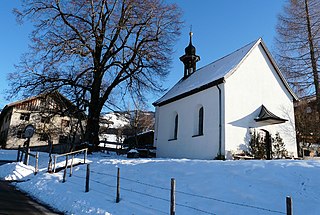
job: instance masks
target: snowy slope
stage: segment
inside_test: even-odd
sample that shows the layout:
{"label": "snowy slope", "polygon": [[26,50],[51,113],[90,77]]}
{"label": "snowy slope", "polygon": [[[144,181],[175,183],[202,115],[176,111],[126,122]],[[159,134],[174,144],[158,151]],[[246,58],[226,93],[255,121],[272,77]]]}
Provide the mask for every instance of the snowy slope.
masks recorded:
{"label": "snowy slope", "polygon": [[130,124],[128,117],[124,117],[126,116],[123,114],[111,112],[109,113],[107,113],[102,116],[102,119],[104,119],[110,122],[109,128],[120,128],[126,126]]}
{"label": "snowy slope", "polygon": [[[48,204],[68,214],[134,214],[138,215],[151,214],[169,214],[170,202],[170,178],[176,178],[176,214],[285,214],[285,198],[288,194],[293,198],[293,214],[303,214],[314,215],[319,214],[318,206],[320,202],[320,192],[318,188],[320,177],[320,161],[309,160],[305,161],[283,160],[267,161],[211,161],[180,159],[130,159],[100,153],[89,156],[91,173],[90,189],[89,193],[84,192],[86,165],[74,167],[74,175],[67,178],[66,182],[62,183],[63,172],[52,174],[46,173],[48,154],[40,153],[40,171],[35,177],[32,172],[32,167],[17,163],[7,164],[0,167],[0,178],[11,179],[17,178],[30,180],[14,184],[20,189]],[[116,185],[116,175],[117,167],[120,168],[121,199],[120,203],[115,203]],[[13,151],[0,150],[0,160],[7,159],[15,159],[16,155]],[[64,161],[59,159],[60,165],[63,165]]]}
{"label": "snowy slope", "polygon": [[[130,123],[129,118],[127,117],[123,114],[111,112],[103,115],[102,114],[101,121],[105,123],[100,123],[100,126],[103,130],[103,128],[110,129],[119,129],[129,125]],[[111,142],[123,142],[123,141],[125,137],[122,135],[119,137],[118,138],[116,134],[105,133],[101,133],[99,137],[100,140],[103,140]],[[104,146],[103,144],[100,146]],[[110,147],[115,147],[113,146],[112,146]]]}

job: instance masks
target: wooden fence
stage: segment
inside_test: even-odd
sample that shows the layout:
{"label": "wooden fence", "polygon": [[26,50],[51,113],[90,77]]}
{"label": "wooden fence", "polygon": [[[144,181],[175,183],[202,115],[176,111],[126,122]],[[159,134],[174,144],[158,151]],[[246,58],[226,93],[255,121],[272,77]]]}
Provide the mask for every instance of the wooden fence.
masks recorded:
{"label": "wooden fence", "polygon": [[[115,152],[118,154],[125,154],[129,151],[127,150],[129,149],[123,148],[123,144],[122,143],[118,143],[106,141],[100,141],[100,145],[98,148],[100,151]],[[103,143],[103,146],[100,146],[102,145]]]}
{"label": "wooden fence", "polygon": [[[86,177],[76,176],[76,177],[85,179],[85,193],[90,191],[89,185],[90,181],[98,183],[110,187],[114,187],[116,190],[115,203],[119,203],[121,200],[120,195],[120,191],[122,190],[139,194],[166,201],[169,203],[170,211],[170,215],[176,215],[176,206],[181,207],[185,207],[202,213],[216,215],[216,213],[210,211],[206,211],[189,205],[182,204],[176,201],[176,193],[197,197],[204,199],[222,202],[226,204],[254,209],[265,212],[272,213],[288,215],[293,215],[292,204],[292,198],[288,195],[285,200],[286,208],[285,212],[261,207],[242,203],[238,203],[216,198],[205,196],[198,195],[193,193],[189,193],[182,191],[176,190],[176,180],[173,178],[171,178],[171,188],[167,188],[145,183],[140,181],[134,181],[136,180],[120,177],[120,168],[117,168],[117,174],[115,175],[105,173],[97,172],[90,170],[90,164],[87,164],[86,173]],[[131,189],[124,188],[120,188],[120,181],[121,179],[129,181],[143,185],[157,189],[161,189],[170,192],[170,199],[166,199],[153,195],[147,194]],[[116,185],[114,186],[109,184],[105,184],[102,182],[95,180],[90,176],[91,172],[95,174],[101,175],[105,176],[116,177]]]}
{"label": "wooden fence", "polygon": [[38,172],[38,164],[39,156],[39,152],[37,152],[34,154],[30,152],[30,147],[28,150],[25,148],[21,148],[21,146],[20,145],[17,151],[17,162],[22,161],[23,157],[24,154],[24,162],[22,162],[26,165],[30,164],[29,163],[29,156],[31,156],[35,158],[35,167],[34,167],[35,169],[34,174],[36,175]]}
{"label": "wooden fence", "polygon": [[[88,150],[86,147],[85,149],[83,149],[71,152],[58,155],[54,155],[53,172],[57,171],[56,170],[57,157],[58,158],[64,156],[66,156],[66,165],[65,169],[67,167],[68,157],[70,155],[72,155],[72,162],[73,164],[74,155],[79,153],[84,152],[84,163],[86,163],[87,154]],[[52,169],[52,167],[47,168],[50,169]],[[51,165],[50,163],[49,165]]]}

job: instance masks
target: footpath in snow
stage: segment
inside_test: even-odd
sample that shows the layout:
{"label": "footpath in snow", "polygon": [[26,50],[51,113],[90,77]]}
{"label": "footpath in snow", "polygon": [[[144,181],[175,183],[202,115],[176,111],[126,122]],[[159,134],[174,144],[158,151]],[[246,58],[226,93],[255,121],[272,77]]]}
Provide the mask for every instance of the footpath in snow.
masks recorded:
{"label": "footpath in snow", "polygon": [[[320,200],[319,182],[320,178],[320,161],[312,160],[299,161],[295,160],[251,161],[211,161],[180,159],[129,159],[119,156],[100,153],[89,155],[87,161],[90,165],[90,173],[89,192],[85,192],[86,165],[81,165],[74,167],[72,176],[67,172],[66,182],[62,183],[63,171],[56,173],[47,173],[48,153],[40,153],[39,160],[39,173],[34,176],[33,158],[29,159],[31,165],[27,166],[20,162],[16,162],[0,166],[0,179],[5,180],[17,180],[23,182],[12,182],[15,186],[42,202],[68,214],[100,214],[129,215],[169,214],[170,208],[170,189],[171,177],[176,179],[176,214],[216,214],[220,215],[229,214],[245,215],[250,214],[286,214],[286,196],[291,196],[293,201],[293,214],[320,215],[318,207]],[[18,153],[13,150],[0,150],[0,160],[14,160]],[[117,168],[120,168],[120,202],[116,203]],[[75,158],[74,163],[82,162],[83,154]],[[66,163],[62,157],[58,162],[58,166],[62,166]]]}

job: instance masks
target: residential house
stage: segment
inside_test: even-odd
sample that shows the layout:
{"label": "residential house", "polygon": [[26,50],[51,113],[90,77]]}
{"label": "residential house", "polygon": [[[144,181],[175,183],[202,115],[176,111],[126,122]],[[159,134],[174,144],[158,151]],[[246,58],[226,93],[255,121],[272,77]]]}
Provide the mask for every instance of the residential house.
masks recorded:
{"label": "residential house", "polygon": [[48,146],[50,140],[52,141],[53,145],[62,144],[68,148],[80,141],[80,128],[82,122],[85,118],[85,114],[77,109],[70,101],[58,92],[48,94],[44,94],[33,97],[6,105],[3,109],[0,115],[0,144],[1,148],[11,149],[15,149],[26,144],[26,139],[24,136],[24,128],[28,125],[33,125],[36,129],[35,133],[30,141],[30,147]]}

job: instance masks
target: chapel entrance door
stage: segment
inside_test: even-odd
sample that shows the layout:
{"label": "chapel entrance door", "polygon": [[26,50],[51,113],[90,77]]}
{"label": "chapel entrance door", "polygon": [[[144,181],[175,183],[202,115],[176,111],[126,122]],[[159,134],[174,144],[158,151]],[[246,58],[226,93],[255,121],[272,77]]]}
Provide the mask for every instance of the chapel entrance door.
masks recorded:
{"label": "chapel entrance door", "polygon": [[272,150],[271,137],[270,132],[264,129],[261,129],[261,132],[262,130],[265,134],[264,140],[265,140],[266,152],[266,156],[267,158],[265,159],[270,160],[272,159],[271,156]]}

